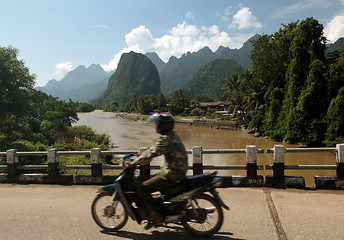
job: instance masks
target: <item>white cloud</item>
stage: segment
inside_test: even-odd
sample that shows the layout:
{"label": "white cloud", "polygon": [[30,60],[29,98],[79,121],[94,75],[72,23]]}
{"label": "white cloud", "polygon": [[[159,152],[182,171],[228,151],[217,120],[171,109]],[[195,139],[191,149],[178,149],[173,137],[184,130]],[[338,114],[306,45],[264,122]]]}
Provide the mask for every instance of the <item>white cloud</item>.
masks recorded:
{"label": "white cloud", "polygon": [[105,29],[110,29],[110,27],[106,25],[97,25],[93,26],[90,27],[94,28],[98,28]]}
{"label": "white cloud", "polygon": [[259,29],[263,27],[263,26],[252,13],[247,7],[243,7],[233,16],[233,20],[231,24],[229,26],[230,30],[232,28],[238,28],[239,30],[244,29]]}
{"label": "white cloud", "polygon": [[187,12],[185,16],[185,17],[189,19],[193,19],[194,17],[192,12]]}
{"label": "white cloud", "polygon": [[[290,14],[302,11],[306,9],[318,9],[327,8],[331,7],[336,4],[338,0],[326,0],[326,2],[323,1],[325,0],[304,0],[296,3],[280,9],[273,14],[273,17],[284,17]],[[339,0],[343,3],[344,1],[344,0]]]}
{"label": "white cloud", "polygon": [[55,73],[54,73],[57,78],[62,77],[67,73],[73,70],[73,66],[72,62],[68,61],[69,62],[60,63],[56,64],[55,69]]}
{"label": "white cloud", "polygon": [[154,41],[155,41],[149,29],[142,25],[137,28],[131,29],[133,30],[129,33],[125,35],[125,41],[128,47],[132,49],[132,48],[137,49],[135,48],[146,49],[144,50],[149,51],[153,50]]}
{"label": "white cloud", "polygon": [[124,53],[132,51],[143,53],[150,52],[156,52],[163,61],[167,61],[172,56],[178,57],[187,52],[194,52],[206,46],[208,46],[212,51],[216,51],[219,46],[223,46],[233,48],[238,48],[242,46],[243,42],[253,35],[243,35],[237,38],[230,37],[227,32],[221,32],[218,26],[211,26],[209,27],[203,26],[199,28],[197,26],[188,24],[184,22],[172,28],[169,33],[159,38],[155,38],[147,27],[141,25],[137,28],[133,29],[125,36],[127,47],[115,54],[114,58],[109,63],[102,65],[103,69],[106,71],[110,71],[116,69],[121,56]]}
{"label": "white cloud", "polygon": [[344,37],[344,12],[343,14],[335,16],[331,21],[327,23],[324,29],[324,35],[332,42],[334,42],[339,39],[337,38]]}

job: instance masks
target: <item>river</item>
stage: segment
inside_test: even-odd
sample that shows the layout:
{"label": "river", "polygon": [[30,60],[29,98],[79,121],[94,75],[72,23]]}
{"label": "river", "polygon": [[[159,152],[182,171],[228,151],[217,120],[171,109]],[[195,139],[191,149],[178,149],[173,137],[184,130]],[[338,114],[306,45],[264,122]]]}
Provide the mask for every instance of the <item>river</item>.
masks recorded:
{"label": "river", "polygon": [[[74,125],[85,125],[90,127],[98,133],[106,133],[111,137],[111,141],[116,143],[121,150],[137,150],[141,147],[147,147],[152,146],[158,137],[153,127],[149,124],[143,121],[133,121],[115,117],[114,113],[106,113],[99,110],[89,113],[78,113],[79,121]],[[186,148],[190,149],[194,146],[201,146],[205,149],[245,149],[247,145],[254,145],[260,149],[265,149],[272,148],[277,144],[282,144],[286,147],[299,147],[296,145],[285,144],[268,139],[255,137],[243,131],[222,130],[211,128],[176,125],[175,129],[184,143]],[[287,153],[285,156],[285,165],[336,165],[334,153],[316,153]],[[245,154],[212,154],[203,156],[204,165],[246,165]],[[307,187],[314,187],[314,175],[336,175],[335,170],[286,170],[284,175],[295,176],[304,176]],[[264,153],[257,156],[257,161],[258,165],[267,165],[273,163],[273,154],[269,153]],[[229,171],[220,171],[220,174],[237,175],[246,175],[245,171],[239,170],[231,170]],[[272,170],[258,170],[258,175],[272,175]],[[161,165],[162,159],[158,158],[151,163]],[[189,160],[190,165],[192,160]]]}

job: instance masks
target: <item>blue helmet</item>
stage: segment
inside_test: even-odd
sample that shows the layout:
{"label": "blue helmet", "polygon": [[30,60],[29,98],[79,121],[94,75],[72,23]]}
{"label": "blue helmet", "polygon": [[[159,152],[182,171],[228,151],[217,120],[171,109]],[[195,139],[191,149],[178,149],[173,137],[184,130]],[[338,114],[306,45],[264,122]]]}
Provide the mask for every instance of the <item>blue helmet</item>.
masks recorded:
{"label": "blue helmet", "polygon": [[148,118],[147,121],[155,124],[158,128],[161,134],[165,134],[170,131],[172,131],[174,127],[174,120],[171,114],[167,113],[155,113]]}

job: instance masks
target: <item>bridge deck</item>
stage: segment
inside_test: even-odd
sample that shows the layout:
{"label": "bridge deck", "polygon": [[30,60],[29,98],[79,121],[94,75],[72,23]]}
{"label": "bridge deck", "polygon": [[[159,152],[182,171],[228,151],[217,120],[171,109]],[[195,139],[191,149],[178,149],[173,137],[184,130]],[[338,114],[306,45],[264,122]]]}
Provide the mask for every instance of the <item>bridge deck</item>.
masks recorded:
{"label": "bridge deck", "polygon": [[[78,239],[112,239],[133,239],[137,240],[156,239],[176,240],[181,239],[193,239],[178,226],[172,225],[168,228],[159,228],[147,231],[143,230],[143,227],[130,220],[124,228],[117,233],[102,233],[91,218],[90,205],[95,195],[96,186],[68,186],[46,185],[22,185],[0,184],[0,240],[45,239],[51,240]],[[343,222],[344,216],[344,191],[335,191],[321,190],[313,191],[288,189],[284,190],[261,188],[228,188],[219,190],[224,201],[232,208],[230,212],[225,211],[225,222],[220,232],[212,239],[245,239],[249,240],[301,239],[344,239],[344,226]]]}

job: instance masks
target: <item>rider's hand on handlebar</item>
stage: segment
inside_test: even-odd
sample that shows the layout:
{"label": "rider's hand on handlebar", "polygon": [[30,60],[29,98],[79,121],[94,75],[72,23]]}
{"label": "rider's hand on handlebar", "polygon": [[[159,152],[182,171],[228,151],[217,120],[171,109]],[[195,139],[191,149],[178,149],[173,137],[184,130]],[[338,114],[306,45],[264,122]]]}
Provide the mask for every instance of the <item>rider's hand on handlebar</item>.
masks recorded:
{"label": "rider's hand on handlebar", "polygon": [[133,165],[131,161],[125,161],[123,164],[124,166],[133,167],[134,165],[134,163]]}

